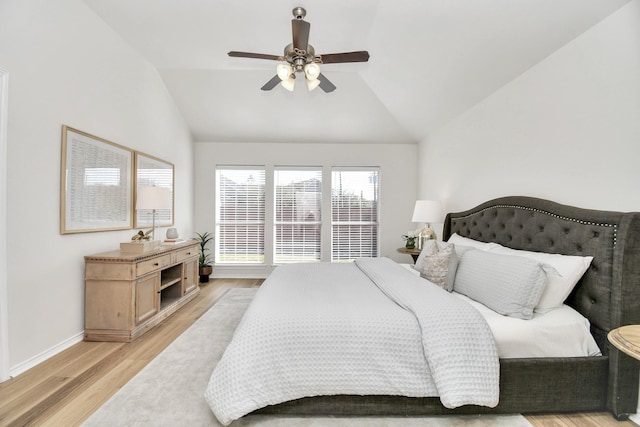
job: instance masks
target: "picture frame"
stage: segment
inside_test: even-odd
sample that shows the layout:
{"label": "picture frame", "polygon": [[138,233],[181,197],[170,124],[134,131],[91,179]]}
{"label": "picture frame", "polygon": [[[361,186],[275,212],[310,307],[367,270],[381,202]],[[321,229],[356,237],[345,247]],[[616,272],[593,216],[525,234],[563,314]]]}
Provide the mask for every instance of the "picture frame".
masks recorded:
{"label": "picture frame", "polygon": [[[148,154],[136,151],[135,154],[135,190],[136,194],[133,200],[136,200],[138,191],[141,187],[148,186],[167,188],[169,191],[170,203],[171,209],[160,209],[156,210],[155,227],[174,226],[174,177],[175,171],[174,164]],[[136,211],[134,205],[134,228],[148,228],[152,227],[153,219],[151,211]]]}
{"label": "picture frame", "polygon": [[61,234],[79,233],[131,229],[133,224],[132,212],[133,200],[133,150],[86,132],[64,125],[62,125],[60,228]]}

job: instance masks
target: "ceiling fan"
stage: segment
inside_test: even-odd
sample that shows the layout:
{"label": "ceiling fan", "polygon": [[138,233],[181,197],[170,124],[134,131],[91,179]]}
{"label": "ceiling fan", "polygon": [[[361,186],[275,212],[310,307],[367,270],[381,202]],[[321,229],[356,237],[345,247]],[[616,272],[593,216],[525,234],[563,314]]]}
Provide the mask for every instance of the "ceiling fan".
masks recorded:
{"label": "ceiling fan", "polygon": [[228,56],[281,61],[276,68],[277,74],[263,86],[260,90],[268,91],[273,89],[279,82],[286,90],[293,91],[295,84],[296,73],[304,74],[308,89],[312,90],[319,86],[325,92],[332,92],[337,88],[320,71],[320,64],[326,64],[356,62],[367,62],[370,54],[366,51],[361,51],[316,55],[313,46],[308,44],[310,28],[310,23],[304,20],[307,11],[301,7],[295,7],[292,12],[294,17],[292,21],[292,36],[293,42],[285,47],[283,56],[256,53],[233,51],[228,52]]}

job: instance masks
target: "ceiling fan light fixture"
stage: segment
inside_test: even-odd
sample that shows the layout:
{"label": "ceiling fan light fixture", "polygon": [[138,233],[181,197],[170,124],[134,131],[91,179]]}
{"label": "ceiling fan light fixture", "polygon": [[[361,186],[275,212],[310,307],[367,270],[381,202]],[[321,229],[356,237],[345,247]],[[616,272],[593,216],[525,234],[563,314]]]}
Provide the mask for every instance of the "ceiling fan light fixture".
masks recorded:
{"label": "ceiling fan light fixture", "polygon": [[316,79],[306,79],[306,83],[309,91],[311,91],[318,87],[321,81],[316,78]]}
{"label": "ceiling fan light fixture", "polygon": [[295,86],[295,77],[292,73],[287,79],[283,80],[282,80],[281,84],[285,89],[289,91],[293,91]]}
{"label": "ceiling fan light fixture", "polygon": [[309,63],[304,66],[304,72],[308,80],[316,80],[318,77],[320,73],[320,68],[318,64],[313,62]]}
{"label": "ceiling fan light fixture", "polygon": [[279,83],[288,90],[293,91],[295,83],[295,73],[304,74],[309,90],[319,87],[326,93],[332,92],[337,88],[321,72],[320,64],[330,64],[360,62],[367,62],[370,58],[368,51],[358,51],[338,53],[316,54],[314,47],[309,43],[310,23],[304,20],[307,11],[302,7],[296,7],[292,11],[294,17],[291,21],[291,28],[292,42],[285,46],[282,55],[275,55],[249,52],[229,51],[228,56],[233,57],[240,57],[256,59],[272,60],[280,62],[276,69],[277,74],[259,89],[269,91],[276,87]]}
{"label": "ceiling fan light fixture", "polygon": [[278,77],[284,82],[286,80],[290,78],[290,77],[293,73],[293,69],[291,65],[287,64],[278,64],[277,68],[276,69]]}

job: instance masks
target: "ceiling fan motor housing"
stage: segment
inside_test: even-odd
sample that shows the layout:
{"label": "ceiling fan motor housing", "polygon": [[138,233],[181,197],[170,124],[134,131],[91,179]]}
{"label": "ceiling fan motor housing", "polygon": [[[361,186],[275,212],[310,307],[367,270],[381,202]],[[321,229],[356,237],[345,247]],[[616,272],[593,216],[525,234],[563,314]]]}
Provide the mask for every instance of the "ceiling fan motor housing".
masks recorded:
{"label": "ceiling fan motor housing", "polygon": [[308,45],[306,51],[294,48],[292,43],[285,47],[284,52],[284,58],[287,62],[291,64],[295,71],[302,71],[305,65],[315,61],[315,51],[312,45]]}

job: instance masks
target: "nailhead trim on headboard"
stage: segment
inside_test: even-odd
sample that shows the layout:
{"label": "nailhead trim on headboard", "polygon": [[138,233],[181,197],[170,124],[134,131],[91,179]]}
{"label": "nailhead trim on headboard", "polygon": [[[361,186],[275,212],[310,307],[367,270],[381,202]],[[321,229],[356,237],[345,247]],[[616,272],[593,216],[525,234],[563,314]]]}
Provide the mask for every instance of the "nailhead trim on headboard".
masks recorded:
{"label": "nailhead trim on headboard", "polygon": [[591,225],[607,227],[613,227],[613,243],[612,247],[616,248],[617,240],[617,224],[612,224],[596,222],[585,221],[578,219],[559,215],[543,210],[526,206],[498,204],[477,211],[465,216],[456,217],[455,220],[458,220],[472,217],[482,212],[498,208],[509,208],[520,209],[548,215],[555,218],[574,222],[586,225]]}

